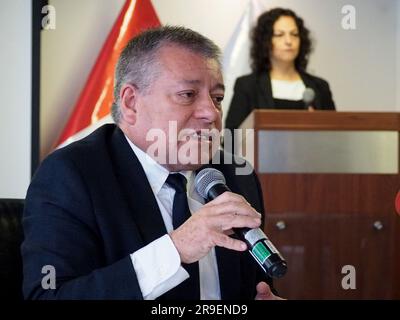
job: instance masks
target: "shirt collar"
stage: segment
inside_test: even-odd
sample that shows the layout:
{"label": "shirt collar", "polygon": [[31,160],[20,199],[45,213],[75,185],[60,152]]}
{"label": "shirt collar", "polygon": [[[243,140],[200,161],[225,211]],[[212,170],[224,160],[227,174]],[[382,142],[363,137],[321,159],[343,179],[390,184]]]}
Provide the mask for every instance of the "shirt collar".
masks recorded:
{"label": "shirt collar", "polygon": [[[170,173],[167,169],[158,163],[151,157],[145,152],[138,147],[125,135],[125,137],[133,151],[134,152],[143,168],[154,194],[158,194],[161,189],[165,183]],[[194,175],[193,171],[181,171],[180,174],[184,175],[188,182],[187,188],[192,191],[194,183]]]}

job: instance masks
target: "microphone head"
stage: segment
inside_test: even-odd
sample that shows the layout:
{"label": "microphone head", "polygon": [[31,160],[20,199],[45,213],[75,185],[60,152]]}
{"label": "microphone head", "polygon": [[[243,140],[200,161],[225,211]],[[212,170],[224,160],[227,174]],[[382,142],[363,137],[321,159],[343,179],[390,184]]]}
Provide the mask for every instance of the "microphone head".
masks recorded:
{"label": "microphone head", "polygon": [[222,172],[216,169],[212,168],[205,168],[201,170],[200,170],[196,176],[195,179],[195,187],[198,194],[205,199],[207,199],[209,190],[215,185],[217,184],[221,184],[225,185],[226,181],[224,176]]}
{"label": "microphone head", "polygon": [[315,97],[315,91],[311,88],[306,88],[303,94],[303,101],[307,107],[312,103]]}

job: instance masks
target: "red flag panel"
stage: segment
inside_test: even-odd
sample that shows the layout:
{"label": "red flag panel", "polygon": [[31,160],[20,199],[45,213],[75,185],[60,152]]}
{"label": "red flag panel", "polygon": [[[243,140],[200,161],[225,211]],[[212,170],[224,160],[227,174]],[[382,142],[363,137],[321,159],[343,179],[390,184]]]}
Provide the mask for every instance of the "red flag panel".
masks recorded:
{"label": "red flag panel", "polygon": [[57,146],[80,131],[95,123],[102,118],[110,113],[111,107],[113,100],[114,73],[115,67],[120,53],[129,40],[145,29],[159,26],[160,22],[150,0],[127,0],[124,5],[116,21],[105,42],[93,68],[81,93],[69,119],[57,143]]}

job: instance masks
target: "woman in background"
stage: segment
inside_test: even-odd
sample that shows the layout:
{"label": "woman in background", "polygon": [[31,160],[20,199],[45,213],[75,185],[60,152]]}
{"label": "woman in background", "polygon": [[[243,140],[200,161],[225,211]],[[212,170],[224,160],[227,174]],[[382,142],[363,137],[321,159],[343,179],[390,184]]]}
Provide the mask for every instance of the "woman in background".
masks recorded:
{"label": "woman in background", "polygon": [[305,27],[302,19],[289,9],[276,8],[262,14],[258,19],[257,24],[253,30],[252,34],[251,61],[252,73],[238,78],[235,83],[233,96],[226,120],[226,129],[237,129],[254,108],[265,109],[311,109],[336,110],[328,83],[324,80],[306,73],[306,69],[311,48],[311,41],[309,37],[309,30]]}

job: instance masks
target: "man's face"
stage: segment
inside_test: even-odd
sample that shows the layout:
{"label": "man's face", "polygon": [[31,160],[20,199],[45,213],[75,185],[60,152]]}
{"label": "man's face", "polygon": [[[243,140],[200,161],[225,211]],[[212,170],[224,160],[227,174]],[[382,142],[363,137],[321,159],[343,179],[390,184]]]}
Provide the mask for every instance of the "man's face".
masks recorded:
{"label": "man's face", "polygon": [[[166,46],[160,49],[158,56],[157,76],[146,92],[138,92],[135,102],[137,110],[135,123],[132,127],[132,141],[153,157],[156,152],[156,160],[166,167],[171,171],[194,170],[209,161],[219,144],[219,137],[212,138],[211,134],[222,129],[222,108],[221,103],[224,96],[224,89],[221,71],[217,62],[212,59],[208,59],[181,47],[175,46]],[[166,140],[160,139],[159,133],[163,134]],[[165,151],[164,161],[162,155]],[[164,150],[159,149],[164,146]]]}

